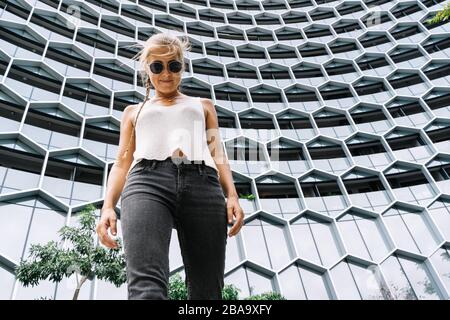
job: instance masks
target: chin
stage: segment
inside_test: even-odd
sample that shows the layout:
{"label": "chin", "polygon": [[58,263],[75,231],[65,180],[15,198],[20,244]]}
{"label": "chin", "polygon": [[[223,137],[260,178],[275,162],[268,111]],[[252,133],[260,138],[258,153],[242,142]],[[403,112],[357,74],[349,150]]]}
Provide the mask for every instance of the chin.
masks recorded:
{"label": "chin", "polygon": [[173,92],[177,90],[177,87],[173,86],[174,87],[168,87],[162,86],[158,88],[160,92],[169,93]]}

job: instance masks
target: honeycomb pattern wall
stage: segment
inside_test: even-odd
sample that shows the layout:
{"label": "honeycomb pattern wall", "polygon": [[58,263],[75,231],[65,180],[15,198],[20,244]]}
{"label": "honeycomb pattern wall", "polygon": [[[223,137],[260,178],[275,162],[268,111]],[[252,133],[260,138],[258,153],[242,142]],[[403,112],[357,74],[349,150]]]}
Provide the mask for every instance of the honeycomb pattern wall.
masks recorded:
{"label": "honeycomb pattern wall", "polygon": [[[30,245],[59,239],[57,232],[63,225],[77,225],[77,215],[86,204],[95,204],[98,217],[105,191],[107,177],[116,156],[122,112],[127,105],[141,102],[146,94],[133,56],[140,50],[135,45],[155,33],[166,32],[188,37],[193,47],[184,60],[187,68],[180,88],[185,94],[213,99],[218,114],[221,137],[247,219],[239,235],[228,240],[225,283],[238,286],[241,297],[276,290],[289,299],[450,299],[450,23],[430,24],[426,21],[449,1],[431,0],[390,1],[386,0],[331,1],[327,0],[237,0],[137,1],[13,0],[0,2],[0,256],[0,299],[71,298],[75,287],[72,278],[57,284],[45,280],[35,287],[22,287],[13,275],[15,266],[28,256]],[[126,285],[119,287],[93,278],[83,286],[79,299],[127,299]],[[170,250],[171,274],[184,271],[175,229]]]}

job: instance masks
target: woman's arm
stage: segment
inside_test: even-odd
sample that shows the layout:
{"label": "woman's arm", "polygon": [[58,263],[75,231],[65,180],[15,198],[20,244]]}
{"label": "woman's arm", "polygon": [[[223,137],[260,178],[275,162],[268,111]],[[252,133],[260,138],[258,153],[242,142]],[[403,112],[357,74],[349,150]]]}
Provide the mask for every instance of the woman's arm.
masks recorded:
{"label": "woman's arm", "polygon": [[211,155],[214,160],[217,167],[219,171],[220,178],[220,182],[227,196],[227,198],[232,197],[238,197],[238,195],[234,184],[230,167],[224,151],[223,146],[221,142],[220,132],[218,128],[218,120],[216,111],[213,102],[209,99],[202,99],[202,102],[205,107],[207,111],[206,116],[206,129],[207,141],[208,145]]}
{"label": "woman's arm", "polygon": [[100,242],[110,248],[117,248],[117,243],[107,234],[108,228],[111,228],[111,233],[115,236],[117,232],[117,218],[114,209],[122,191],[126,180],[126,176],[133,160],[133,153],[135,149],[135,137],[130,142],[128,152],[125,154],[133,128],[131,121],[133,117],[137,105],[131,105],[126,107],[122,115],[122,118],[120,126],[120,137],[118,151],[115,161],[110,171],[107,181],[106,193],[103,205],[101,211],[101,217],[96,229]]}
{"label": "woman's arm", "polygon": [[244,213],[241,207],[240,207],[238,195],[234,184],[230,167],[228,162],[221,142],[220,133],[218,127],[218,120],[216,111],[214,105],[210,99],[202,99],[202,102],[206,109],[206,129],[208,146],[212,156],[219,171],[221,185],[227,196],[227,213],[228,223],[232,224],[233,216],[237,219],[228,233],[228,236],[231,237],[237,234],[240,230],[244,223]]}
{"label": "woman's arm", "polygon": [[116,159],[110,171],[107,181],[107,185],[105,198],[103,208],[114,208],[119,198],[124,186],[126,179],[126,175],[130,167],[133,160],[133,155],[135,148],[135,137],[130,142],[129,149],[125,157],[124,155],[133,129],[133,126],[131,120],[137,105],[129,105],[124,110],[120,126],[120,137],[118,150]]}

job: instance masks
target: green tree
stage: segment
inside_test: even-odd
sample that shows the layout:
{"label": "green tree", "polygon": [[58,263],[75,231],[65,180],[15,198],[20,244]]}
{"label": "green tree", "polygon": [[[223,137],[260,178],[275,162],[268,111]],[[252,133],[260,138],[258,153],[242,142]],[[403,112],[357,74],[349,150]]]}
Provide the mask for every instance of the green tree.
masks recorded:
{"label": "green tree", "polygon": [[253,295],[243,300],[287,300],[282,295],[276,292],[264,292],[264,293],[256,295]]}
{"label": "green tree", "polygon": [[176,274],[170,277],[169,282],[168,295],[170,300],[186,300],[187,298],[187,289],[179,273],[176,273]]}
{"label": "green tree", "polygon": [[242,291],[233,285],[231,284],[229,285],[225,285],[222,291],[222,298],[225,300],[238,300],[239,298],[239,291]]}
{"label": "green tree", "polygon": [[450,16],[450,3],[447,3],[441,10],[436,13],[436,15],[431,18],[426,20],[427,23],[429,24],[433,24],[442,22],[447,20]]}
{"label": "green tree", "polygon": [[251,194],[244,194],[240,193],[239,196],[239,198],[244,199],[251,200],[255,200],[256,198],[256,196],[255,195],[250,193]]}
{"label": "green tree", "polygon": [[[94,205],[88,205],[81,212],[79,217],[80,227],[73,227],[65,226],[59,230],[61,238],[60,242],[51,241],[44,245],[38,244],[31,245],[30,252],[28,260],[21,260],[16,270],[16,277],[25,287],[38,285],[39,281],[47,279],[57,283],[61,282],[64,277],[69,277],[75,273],[77,284],[72,300],[77,300],[81,288],[87,279],[91,279],[95,276],[99,279],[108,281],[112,283],[117,287],[126,282],[125,261],[124,255],[120,251],[122,242],[118,241],[118,248],[114,249],[105,248],[95,244],[95,217],[94,213],[96,209]],[[64,249],[63,245],[66,240],[71,242],[72,246]]]}

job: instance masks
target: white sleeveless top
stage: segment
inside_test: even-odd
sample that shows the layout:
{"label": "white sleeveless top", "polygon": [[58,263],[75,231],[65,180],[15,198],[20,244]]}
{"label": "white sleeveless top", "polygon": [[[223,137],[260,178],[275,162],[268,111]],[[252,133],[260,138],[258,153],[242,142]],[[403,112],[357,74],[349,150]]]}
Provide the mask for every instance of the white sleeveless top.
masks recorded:
{"label": "white sleeveless top", "polygon": [[[166,106],[156,103],[151,103],[148,100],[142,108],[137,121],[135,129],[136,148],[133,154],[134,159],[128,171],[127,175],[136,164],[143,159],[150,159],[163,160],[170,156],[179,157],[177,149],[180,148],[184,155],[189,160],[204,160],[205,164],[215,169],[219,177],[219,172],[208,148],[206,132],[205,117],[201,97],[189,97],[190,102],[180,102],[170,106]],[[137,112],[132,120],[135,121]]]}

